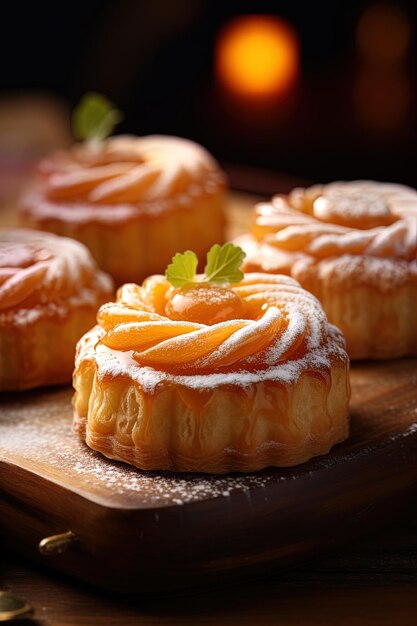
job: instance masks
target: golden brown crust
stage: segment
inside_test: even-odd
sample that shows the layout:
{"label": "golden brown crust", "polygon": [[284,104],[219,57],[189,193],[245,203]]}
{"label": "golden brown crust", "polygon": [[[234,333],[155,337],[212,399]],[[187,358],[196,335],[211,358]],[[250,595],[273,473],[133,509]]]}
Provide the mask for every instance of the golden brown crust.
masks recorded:
{"label": "golden brown crust", "polygon": [[22,323],[22,316],[17,315],[15,321],[0,320],[0,391],[28,389],[40,386],[70,383],[74,366],[75,348],[78,340],[94,321],[96,310],[107,296],[97,294],[96,302],[85,306],[75,306],[66,310],[61,308],[58,312],[46,306],[42,312],[38,307],[36,311],[36,319]]}
{"label": "golden brown crust", "polygon": [[243,267],[247,271],[263,271],[290,275],[320,300],[330,322],[339,327],[346,336],[348,352],[351,358],[390,358],[417,353],[417,196],[416,191],[403,186],[361,181],[349,183],[334,183],[327,186],[317,185],[308,189],[296,189],[286,198],[282,196],[273,198],[271,202],[257,206],[252,234],[238,238],[236,242],[248,253]]}
{"label": "golden brown crust", "polygon": [[112,294],[112,282],[108,276],[98,270],[87,250],[77,242],[45,233],[17,230],[0,230],[0,390],[26,389],[38,386],[71,382],[76,344],[82,335],[94,322],[98,307]]}
{"label": "golden brown crust", "polygon": [[330,321],[338,326],[345,335],[348,353],[352,359],[373,358],[377,359],[394,358],[417,353],[417,262],[409,262],[396,259],[374,259],[370,257],[351,257],[346,255],[335,259],[324,260],[316,265],[294,264],[293,273],[306,288],[319,298]]}
{"label": "golden brown crust", "polygon": [[150,277],[142,287],[127,284],[118,293],[118,302],[102,306],[98,316],[99,325],[85,335],[78,345],[74,383],[74,425],[80,436],[94,449],[109,457],[127,462],[144,469],[162,469],[216,473],[231,471],[253,471],[269,465],[284,466],[301,463],[318,454],[323,454],[348,435],[348,359],[340,331],[329,325],[318,301],[291,278],[264,274],[247,274],[242,281],[229,289],[242,300],[243,318],[234,318],[210,324],[168,319],[165,299],[171,293],[169,284],[163,276]]}
{"label": "golden brown crust", "polygon": [[[227,387],[198,392],[179,386],[164,387],[151,397],[137,385],[128,379],[113,380],[111,384],[98,376],[93,363],[87,371],[76,373],[74,383],[78,393],[75,400],[74,426],[80,437],[92,448],[111,458],[129,463],[146,470],[167,470],[191,472],[223,473],[232,471],[247,472],[270,466],[290,466],[302,463],[314,456],[327,453],[333,445],[346,439],[349,429],[347,403],[349,394],[346,362],[342,364],[335,359],[327,376],[308,370],[291,386],[274,382],[260,382],[246,387]],[[87,416],[84,410],[87,398],[90,409]]]}
{"label": "golden brown crust", "polygon": [[85,147],[77,147],[67,154],[58,155],[41,164],[42,177],[22,202],[21,215],[24,224],[77,239],[89,248],[100,267],[112,275],[117,285],[127,282],[143,280],[147,275],[163,270],[177,251],[191,248],[199,255],[204,255],[212,244],[224,239],[225,220],[224,213],[226,186],[225,177],[217,164],[203,148],[191,142],[179,138],[154,136],[139,138],[121,136],[108,139],[97,153]]}

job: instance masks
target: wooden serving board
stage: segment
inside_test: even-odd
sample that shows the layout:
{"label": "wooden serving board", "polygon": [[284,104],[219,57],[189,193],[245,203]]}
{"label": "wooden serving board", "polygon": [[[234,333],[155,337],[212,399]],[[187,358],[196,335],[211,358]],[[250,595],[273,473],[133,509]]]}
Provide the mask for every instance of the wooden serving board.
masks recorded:
{"label": "wooden serving board", "polygon": [[[417,483],[417,359],[357,365],[352,368],[351,438],[326,455],[296,468],[266,470],[254,474],[219,477],[147,473],[105,459],[82,444],[72,432],[71,388],[60,388],[15,394],[0,394],[0,537],[7,547],[51,567],[93,584],[121,591],[152,591],[218,581],[224,577],[253,574],[269,567],[284,566],[349,540],[353,537],[387,523],[408,506]],[[255,197],[233,192],[229,202],[229,238],[247,230]],[[46,556],[39,553],[38,544],[44,537],[72,530],[76,538],[65,553]],[[1,225],[14,223],[15,213],[0,216]]]}
{"label": "wooden serving board", "polygon": [[[0,511],[1,536],[7,546],[52,567],[94,584],[121,591],[153,591],[215,581],[227,576],[252,574],[269,566],[285,566],[387,523],[408,505],[415,492],[417,481],[417,359],[406,359],[397,361],[361,364],[352,366],[351,437],[326,455],[294,468],[265,470],[254,474],[219,476],[146,473],[122,464],[112,462],[91,451],[73,434],[71,424],[71,388],[60,388],[3,396],[0,414]],[[38,543],[43,537],[72,530],[77,539],[64,554],[44,556],[38,552]]]}

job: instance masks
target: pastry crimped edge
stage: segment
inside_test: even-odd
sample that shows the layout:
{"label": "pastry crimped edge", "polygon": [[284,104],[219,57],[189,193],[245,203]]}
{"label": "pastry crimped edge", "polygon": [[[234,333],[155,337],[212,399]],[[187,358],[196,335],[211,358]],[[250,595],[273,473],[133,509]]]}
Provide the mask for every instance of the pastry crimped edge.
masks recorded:
{"label": "pastry crimped edge", "polygon": [[[323,351],[308,353],[296,363],[288,362],[261,372],[241,372],[240,384],[227,384],[227,375],[172,376],[161,373],[161,381],[150,391],[147,387],[148,368],[137,367],[132,378],[132,369],[124,365],[112,351],[97,354],[95,347],[103,331],[97,326],[78,343],[74,383],[74,428],[89,447],[110,458],[126,462],[146,470],[170,470],[180,472],[224,473],[229,471],[248,472],[271,466],[290,466],[302,463],[317,455],[326,454],[333,445],[344,440],[348,435],[349,426],[348,405],[349,395],[348,362],[342,334],[334,326],[329,326],[329,335]],[[190,445],[194,447],[194,454],[189,454]],[[153,410],[149,416],[150,402]]]}
{"label": "pastry crimped edge", "polygon": [[296,254],[278,250],[267,243],[259,242],[251,235],[243,235],[234,241],[248,253],[242,268],[250,272],[284,273],[291,276],[319,299],[330,322],[341,329],[346,339],[347,352],[352,359],[381,359],[394,358],[417,354],[417,261],[367,256],[344,255],[307,263]]}

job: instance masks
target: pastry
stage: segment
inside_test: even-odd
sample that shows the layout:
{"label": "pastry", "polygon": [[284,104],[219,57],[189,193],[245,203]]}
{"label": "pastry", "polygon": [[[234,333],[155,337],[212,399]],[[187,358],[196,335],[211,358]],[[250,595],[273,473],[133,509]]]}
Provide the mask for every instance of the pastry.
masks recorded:
{"label": "pastry", "polygon": [[22,200],[21,213],[23,225],[75,238],[83,243],[89,248],[100,267],[112,275],[117,285],[130,281],[140,281],[149,274],[162,271],[177,250],[191,246],[202,256],[214,242],[224,239],[224,227],[225,177],[218,165],[205,149],[189,140],[166,136],[117,136],[98,142],[87,141],[77,144],[66,152],[58,153],[40,163],[38,179]]}
{"label": "pastry", "polygon": [[70,383],[72,375],[76,342],[94,323],[97,310],[113,293],[111,277],[98,270],[88,250],[78,242],[69,239],[31,230],[3,229],[0,233],[0,390],[15,390],[60,383]]}
{"label": "pastry", "polygon": [[[287,466],[299,464],[316,455],[327,453],[332,445],[345,439],[348,433],[348,360],[341,332],[329,323],[317,299],[290,277],[260,273],[231,273],[228,280],[239,280],[233,285],[214,275],[209,261],[204,276],[188,276],[189,282],[176,281],[179,271],[149,277],[142,285],[126,284],[118,292],[117,301],[103,305],[97,316],[98,325],[85,335],[78,344],[74,380],[74,425],[80,436],[90,447],[108,457],[126,462],[146,470],[197,471],[212,473],[255,470],[268,466]],[[173,258],[189,269],[191,251]],[[214,247],[209,254],[216,253],[233,249],[232,243]]]}
{"label": "pastry", "polygon": [[348,352],[351,358],[390,358],[417,353],[417,191],[406,186],[368,181],[355,181],[318,185],[305,189],[295,189],[287,196],[276,196],[270,202],[257,205],[251,234],[235,240],[246,250],[247,257],[244,267],[247,271],[262,271],[289,274],[320,300],[330,322],[338,326],[346,337]]}

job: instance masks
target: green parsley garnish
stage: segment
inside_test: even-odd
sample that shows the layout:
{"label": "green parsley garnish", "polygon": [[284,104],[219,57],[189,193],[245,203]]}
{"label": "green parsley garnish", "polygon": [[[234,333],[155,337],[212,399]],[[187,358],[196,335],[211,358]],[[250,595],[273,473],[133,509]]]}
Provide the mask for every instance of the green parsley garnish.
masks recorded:
{"label": "green parsley garnish", "polygon": [[83,96],[73,112],[72,123],[73,132],[75,137],[81,140],[94,141],[102,141],[111,134],[116,124],[120,122],[123,116],[121,112],[104,96],[93,92],[89,92]]}
{"label": "green parsley garnish", "polygon": [[207,255],[207,264],[205,268],[205,276],[207,282],[218,283],[227,283],[231,284],[239,282],[243,279],[243,272],[239,269],[246,255],[241,248],[231,243],[227,243],[221,246],[218,244],[213,245]]}
{"label": "green parsley garnish", "polygon": [[[201,282],[207,282],[217,284],[231,284],[239,282],[243,279],[244,273],[239,269],[246,255],[241,248],[231,243],[226,243],[221,246],[218,244],[213,245],[207,255],[207,262]],[[195,278],[198,264],[198,260],[197,255],[192,251],[188,250],[183,253],[177,253],[173,258],[165,273],[167,280],[175,287],[181,287],[188,284],[197,282]]]}
{"label": "green parsley garnish", "polygon": [[194,281],[198,264],[198,260],[197,255],[192,251],[188,250],[183,253],[176,253],[173,258],[171,263],[167,268],[165,273],[166,277],[171,284],[176,287],[180,287],[185,285]]}

